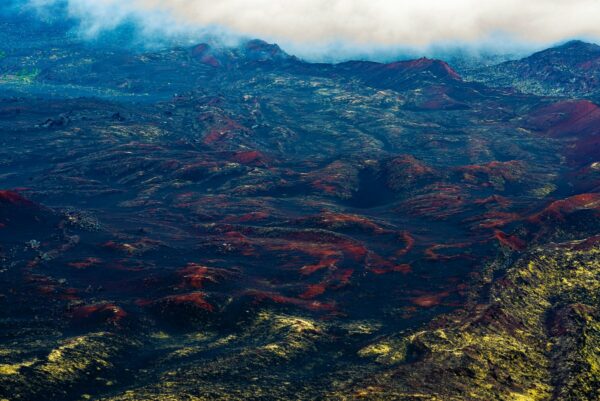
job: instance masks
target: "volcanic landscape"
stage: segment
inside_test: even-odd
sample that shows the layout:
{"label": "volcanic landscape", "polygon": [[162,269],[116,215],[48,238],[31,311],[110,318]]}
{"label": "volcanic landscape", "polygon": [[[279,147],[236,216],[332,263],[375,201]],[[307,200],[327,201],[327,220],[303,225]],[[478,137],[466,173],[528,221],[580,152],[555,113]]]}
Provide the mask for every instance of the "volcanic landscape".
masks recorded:
{"label": "volcanic landscape", "polygon": [[333,64],[305,62],[262,40],[251,40],[231,49],[202,44],[155,50],[81,40],[59,26],[46,25],[25,15],[0,21],[0,401],[235,400],[600,400],[600,105],[600,46],[574,41],[521,59],[491,66],[463,66],[458,71],[444,61],[424,58],[390,63],[355,61]]}

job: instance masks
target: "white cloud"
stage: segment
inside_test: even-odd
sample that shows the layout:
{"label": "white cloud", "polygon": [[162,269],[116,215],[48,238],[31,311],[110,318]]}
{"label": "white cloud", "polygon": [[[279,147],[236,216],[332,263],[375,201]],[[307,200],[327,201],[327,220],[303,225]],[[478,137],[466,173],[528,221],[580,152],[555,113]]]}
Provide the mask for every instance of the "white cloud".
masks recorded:
{"label": "white cloud", "polygon": [[454,42],[475,43],[498,34],[528,43],[551,43],[574,37],[600,37],[600,0],[328,0],[30,0],[39,3],[68,2],[71,15],[81,19],[83,27],[90,33],[112,28],[127,19],[138,21],[146,29],[153,32],[177,33],[192,29],[220,29],[238,34],[300,46],[310,44],[321,46],[337,42],[358,46],[428,46],[433,44]]}

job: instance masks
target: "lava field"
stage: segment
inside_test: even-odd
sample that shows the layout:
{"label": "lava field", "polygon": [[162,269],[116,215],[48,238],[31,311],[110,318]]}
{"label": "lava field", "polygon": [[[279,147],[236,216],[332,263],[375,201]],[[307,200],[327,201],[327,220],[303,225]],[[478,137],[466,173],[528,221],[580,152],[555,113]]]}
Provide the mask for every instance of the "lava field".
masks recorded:
{"label": "lava field", "polygon": [[[1,21],[0,53],[0,401],[301,399],[305,400],[598,400],[600,388],[600,112],[596,88],[599,46],[574,42],[506,65],[457,71],[444,61],[428,59],[383,63],[354,61],[337,64],[310,63],[288,54],[276,45],[256,40],[225,49],[205,44],[156,50],[126,46],[91,44],[47,26],[43,41],[26,17]],[[572,61],[576,51],[578,68],[566,64],[579,79],[540,73],[540,66]],[[26,30],[39,40],[21,40]]]}

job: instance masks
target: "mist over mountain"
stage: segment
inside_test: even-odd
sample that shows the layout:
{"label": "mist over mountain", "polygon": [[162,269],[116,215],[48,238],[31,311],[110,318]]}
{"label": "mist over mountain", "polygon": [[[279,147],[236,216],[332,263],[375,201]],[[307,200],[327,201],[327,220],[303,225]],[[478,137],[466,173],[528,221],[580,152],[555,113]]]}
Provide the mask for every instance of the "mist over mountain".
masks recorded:
{"label": "mist over mountain", "polygon": [[[593,38],[595,26],[589,27],[582,23],[579,14],[594,13],[587,5],[569,4],[569,12],[579,23],[570,25],[561,4],[550,0],[537,1],[526,7],[519,7],[518,18],[510,13],[517,8],[506,4],[501,7],[491,2],[484,7],[472,5],[470,0],[449,3],[432,0],[417,3],[407,2],[364,1],[323,3],[311,0],[298,2],[294,7],[285,6],[278,1],[244,2],[237,4],[206,2],[202,0],[161,2],[142,0],[127,2],[104,0],[91,2],[78,0],[9,0],[4,9],[35,13],[43,19],[57,23],[69,22],[72,32],[87,40],[115,36],[109,34],[121,31],[129,41],[147,47],[163,46],[175,43],[191,43],[209,42],[230,47],[255,38],[277,43],[291,53],[311,61],[344,61],[350,59],[366,59],[389,62],[394,60],[427,57],[448,59],[457,53],[475,59],[482,59],[486,62],[498,55],[519,57],[573,38]],[[555,18],[561,18],[560,24],[555,23]]]}

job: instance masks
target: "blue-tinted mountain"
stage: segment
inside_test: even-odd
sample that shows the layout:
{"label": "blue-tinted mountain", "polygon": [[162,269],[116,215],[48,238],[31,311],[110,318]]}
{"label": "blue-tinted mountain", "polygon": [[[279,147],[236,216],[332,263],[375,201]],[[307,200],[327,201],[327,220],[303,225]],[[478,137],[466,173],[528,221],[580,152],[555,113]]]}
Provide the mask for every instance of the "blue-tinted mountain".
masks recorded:
{"label": "blue-tinted mountain", "polygon": [[560,46],[542,51],[520,60],[510,61],[480,70],[473,74],[475,79],[495,86],[515,87],[523,92],[554,96],[597,97],[600,90],[600,46],[582,41],[570,41]]}

